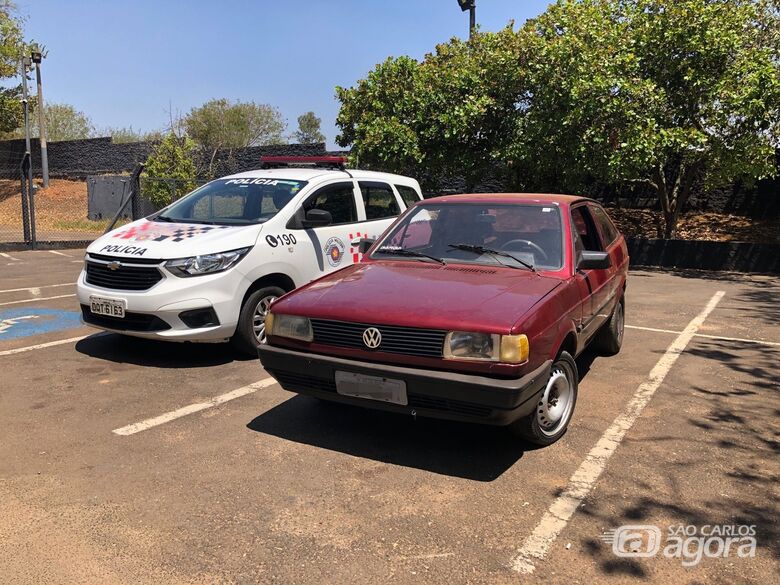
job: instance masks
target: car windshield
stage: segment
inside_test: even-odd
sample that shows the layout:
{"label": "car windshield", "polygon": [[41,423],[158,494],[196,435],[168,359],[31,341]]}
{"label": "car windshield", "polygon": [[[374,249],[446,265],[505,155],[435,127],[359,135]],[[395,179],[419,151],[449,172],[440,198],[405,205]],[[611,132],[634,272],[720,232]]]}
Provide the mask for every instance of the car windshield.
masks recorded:
{"label": "car windshield", "polygon": [[560,211],[557,205],[531,204],[510,204],[448,203],[422,205],[414,209],[398,223],[380,243],[372,254],[373,259],[401,258],[408,259],[423,255],[448,262],[468,263],[487,265],[501,265],[513,268],[555,270],[563,266],[563,240]]}
{"label": "car windshield", "polygon": [[163,210],[152,219],[156,221],[172,221],[184,223],[214,224],[221,225],[241,225],[262,223],[270,219],[280,210],[306,185],[306,181],[268,178],[233,178],[212,181],[197,189]]}

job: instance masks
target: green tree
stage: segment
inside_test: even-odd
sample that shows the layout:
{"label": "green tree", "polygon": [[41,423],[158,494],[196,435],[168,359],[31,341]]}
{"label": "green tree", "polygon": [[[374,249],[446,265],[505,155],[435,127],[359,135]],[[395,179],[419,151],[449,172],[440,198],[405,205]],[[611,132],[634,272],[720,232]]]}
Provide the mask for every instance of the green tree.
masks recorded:
{"label": "green tree", "polygon": [[283,136],[286,129],[286,124],[279,110],[267,104],[257,104],[253,102],[237,102],[233,103],[226,99],[213,99],[197,108],[193,108],[183,119],[183,126],[188,136],[209,153],[212,164],[218,149],[232,148],[285,143]]}
{"label": "green tree", "polygon": [[[48,103],[45,107],[46,131],[48,140],[52,142],[58,141],[84,139],[93,135],[94,127],[87,115],[68,104]],[[35,137],[39,135],[38,113],[31,113],[30,128],[31,136]],[[23,130],[19,133],[23,136]]]}
{"label": "green tree", "polygon": [[321,130],[321,119],[315,115],[314,111],[310,111],[298,117],[298,129],[293,134],[293,139],[296,143],[307,144],[324,143],[326,139]]}
{"label": "green tree", "polygon": [[[19,74],[20,59],[26,52],[27,46],[23,40],[22,21],[15,13],[14,5],[9,0],[0,0],[0,80],[15,77]],[[0,89],[0,133],[6,133],[11,132],[23,124],[23,112],[21,104],[21,86]]]}
{"label": "green tree", "polygon": [[99,132],[101,136],[110,136],[113,143],[123,143],[144,142],[161,141],[165,135],[162,131],[156,130],[145,132],[134,129],[132,125],[124,127],[108,127]]}
{"label": "green tree", "polygon": [[411,172],[429,177],[445,174],[464,175],[469,191],[482,178],[495,172],[495,164],[505,160],[513,138],[516,115],[516,103],[523,77],[519,39],[511,24],[497,33],[478,33],[466,42],[456,38],[436,47],[436,52],[428,55],[420,62],[408,57],[391,58],[380,64],[353,88],[337,87],[336,94],[342,105],[336,122],[341,131],[336,141],[343,146],[352,146],[352,154],[361,164],[376,165],[388,170]]}
{"label": "green tree", "polygon": [[173,199],[195,188],[196,166],[194,161],[197,145],[193,140],[186,136],[180,137],[173,133],[169,133],[161,141],[147,159],[144,172],[144,184],[143,195],[159,207],[163,207],[171,203]]}
{"label": "green tree", "polygon": [[674,238],[678,217],[696,184],[715,187],[740,177],[760,178],[775,172],[774,157],[778,142],[778,109],[780,105],[780,59],[777,41],[777,11],[770,3],[753,0],[560,0],[520,32],[528,61],[528,74],[521,99],[514,156],[537,183],[573,189],[591,180],[615,184],[643,181],[656,193],[665,218],[665,238]]}

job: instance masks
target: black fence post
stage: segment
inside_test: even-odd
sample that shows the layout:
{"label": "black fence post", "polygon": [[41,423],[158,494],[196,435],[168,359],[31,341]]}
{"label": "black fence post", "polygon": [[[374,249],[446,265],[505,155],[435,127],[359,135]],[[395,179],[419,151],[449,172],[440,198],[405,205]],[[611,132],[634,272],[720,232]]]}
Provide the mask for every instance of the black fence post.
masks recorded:
{"label": "black fence post", "polygon": [[32,244],[30,229],[29,201],[28,194],[28,170],[30,162],[30,156],[27,152],[23,157],[20,164],[21,182],[21,196],[22,216],[23,236],[25,244]]}
{"label": "black fence post", "polygon": [[143,164],[137,164],[131,175],[129,186],[130,191],[125,197],[110,224],[103,233],[107,233],[113,230],[116,223],[130,202],[131,202],[139,184],[139,178],[144,166]]}

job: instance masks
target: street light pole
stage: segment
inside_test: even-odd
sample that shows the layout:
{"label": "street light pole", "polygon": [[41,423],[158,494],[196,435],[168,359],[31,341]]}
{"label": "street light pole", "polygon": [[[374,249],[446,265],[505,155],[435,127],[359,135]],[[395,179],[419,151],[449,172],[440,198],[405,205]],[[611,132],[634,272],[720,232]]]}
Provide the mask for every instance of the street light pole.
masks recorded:
{"label": "street light pole", "polygon": [[[26,148],[21,170],[25,175],[22,179],[22,207],[24,242],[33,242],[31,231],[31,221],[32,211],[30,208],[33,186],[31,156],[31,146],[29,120],[29,104],[27,80],[27,73],[31,64],[30,58],[25,56],[21,60],[20,64],[22,80],[22,99]],[[27,185],[26,193],[24,187],[25,181]]]}
{"label": "street light pole", "polygon": [[475,10],[476,0],[458,0],[458,3],[462,11],[469,10],[469,38],[472,38],[475,32],[476,28],[476,19]]}
{"label": "street light pole", "polygon": [[39,120],[39,135],[41,155],[41,164],[43,188],[49,188],[49,176],[45,116],[40,66],[43,56],[39,50],[33,50],[31,55],[32,60],[35,64],[36,74],[38,100]]}

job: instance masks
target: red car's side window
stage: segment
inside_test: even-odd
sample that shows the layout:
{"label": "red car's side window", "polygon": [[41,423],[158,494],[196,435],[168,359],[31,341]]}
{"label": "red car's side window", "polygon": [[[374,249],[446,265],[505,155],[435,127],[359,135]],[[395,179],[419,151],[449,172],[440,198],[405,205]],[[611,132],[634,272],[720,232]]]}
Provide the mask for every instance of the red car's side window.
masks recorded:
{"label": "red car's side window", "polygon": [[[584,250],[591,251],[603,251],[603,247],[598,233],[593,220],[586,206],[582,205],[572,209],[571,214],[572,220],[572,224]],[[575,240],[575,250],[577,250],[577,243]]]}

